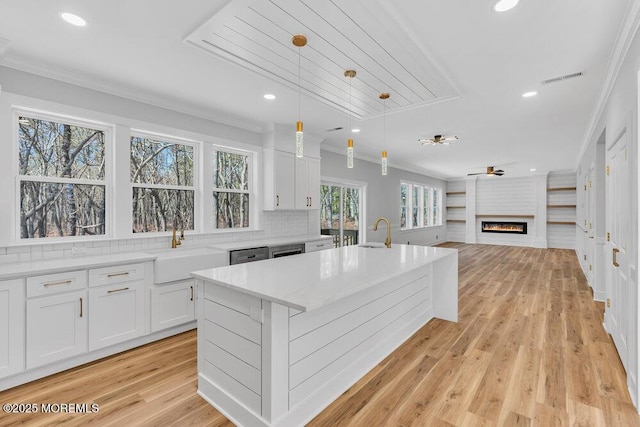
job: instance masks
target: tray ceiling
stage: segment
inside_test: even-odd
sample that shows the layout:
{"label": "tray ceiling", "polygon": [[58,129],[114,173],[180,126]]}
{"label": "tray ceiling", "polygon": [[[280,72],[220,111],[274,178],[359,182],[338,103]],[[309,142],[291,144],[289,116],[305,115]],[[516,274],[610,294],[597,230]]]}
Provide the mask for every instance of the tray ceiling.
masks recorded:
{"label": "tray ceiling", "polygon": [[[406,110],[458,97],[457,92],[435,63],[404,29],[402,25],[391,20],[382,2],[363,1],[345,0],[232,0],[186,38],[185,42],[200,47],[206,52],[224,58],[298,90],[298,62],[300,53],[300,80],[303,93],[343,112],[349,112],[349,79],[344,77],[345,69],[355,69],[358,75],[352,80],[352,112],[354,117],[363,119],[377,116],[383,112],[383,103],[378,97],[381,92],[389,92],[391,96],[386,105],[387,112]],[[308,40],[307,46],[300,48],[293,46],[291,39],[294,34],[304,34]]]}

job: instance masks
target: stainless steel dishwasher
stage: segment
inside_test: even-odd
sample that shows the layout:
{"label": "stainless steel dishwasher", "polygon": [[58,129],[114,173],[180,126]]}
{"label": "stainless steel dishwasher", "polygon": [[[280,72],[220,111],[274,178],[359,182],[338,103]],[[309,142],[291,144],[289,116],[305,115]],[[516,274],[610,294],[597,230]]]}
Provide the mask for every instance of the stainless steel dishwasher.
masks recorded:
{"label": "stainless steel dishwasher", "polygon": [[268,259],[269,257],[269,248],[265,246],[261,247],[235,250],[230,251],[230,260],[229,264],[233,265],[250,262]]}

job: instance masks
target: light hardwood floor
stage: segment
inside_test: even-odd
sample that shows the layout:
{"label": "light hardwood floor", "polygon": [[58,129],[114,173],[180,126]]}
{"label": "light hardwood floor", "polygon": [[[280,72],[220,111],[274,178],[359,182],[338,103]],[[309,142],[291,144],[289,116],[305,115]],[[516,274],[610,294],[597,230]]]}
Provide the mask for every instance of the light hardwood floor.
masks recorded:
{"label": "light hardwood floor", "polygon": [[[457,244],[445,244],[459,250],[459,322],[431,321],[314,419],[310,426],[566,426],[640,426],[640,418],[630,402],[625,383],[625,374],[610,338],[602,328],[603,304],[594,303],[574,251]],[[99,403],[100,411],[94,414],[26,415],[0,414],[0,425],[131,426],[227,426],[232,424],[196,394],[196,334],[192,331],[0,393],[0,403]]]}

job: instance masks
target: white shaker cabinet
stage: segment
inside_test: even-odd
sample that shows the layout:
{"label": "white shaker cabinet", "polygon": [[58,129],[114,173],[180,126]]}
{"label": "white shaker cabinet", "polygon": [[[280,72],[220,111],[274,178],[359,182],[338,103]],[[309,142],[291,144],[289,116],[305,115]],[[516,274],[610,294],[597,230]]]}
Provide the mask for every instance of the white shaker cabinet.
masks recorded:
{"label": "white shaker cabinet", "polygon": [[30,369],[86,352],[88,340],[87,327],[87,290],[82,290],[51,295],[27,300],[26,308],[27,312],[26,323],[26,368]]}
{"label": "white shaker cabinet", "polygon": [[24,313],[25,308],[24,301],[24,287],[22,278],[13,280],[0,281],[0,378],[5,377],[20,372],[24,369],[24,336],[25,338]]}
{"label": "white shaker cabinet", "polygon": [[290,210],[294,209],[294,186],[295,170],[294,154],[277,150],[267,149],[264,152],[264,210]]}
{"label": "white shaker cabinet", "polygon": [[189,279],[182,281],[159,285],[155,286],[151,291],[151,303],[152,307],[151,316],[151,330],[154,332],[195,320],[195,279]]}
{"label": "white shaker cabinet", "polygon": [[319,209],[320,201],[320,160],[312,157],[295,158],[295,192],[296,196],[295,205],[295,209],[304,210]]}
{"label": "white shaker cabinet", "polygon": [[145,263],[135,263],[137,264],[117,265],[89,270],[89,351],[94,350],[141,336],[145,334]]}

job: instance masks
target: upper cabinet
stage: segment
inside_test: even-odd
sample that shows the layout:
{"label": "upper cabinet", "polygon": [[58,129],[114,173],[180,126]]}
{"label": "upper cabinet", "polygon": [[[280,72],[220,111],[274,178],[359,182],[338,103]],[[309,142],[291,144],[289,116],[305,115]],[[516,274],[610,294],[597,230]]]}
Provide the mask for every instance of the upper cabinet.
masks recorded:
{"label": "upper cabinet", "polygon": [[320,160],[309,157],[295,158],[295,208],[302,210],[319,209],[320,187]]}
{"label": "upper cabinet", "polygon": [[305,132],[304,141],[304,157],[300,158],[295,157],[295,129],[274,125],[264,134],[263,147],[264,171],[264,210],[302,210],[319,209],[320,185],[320,139]]}
{"label": "upper cabinet", "polygon": [[264,149],[264,210],[290,210],[294,209],[294,193],[295,165],[294,154],[271,149]]}

